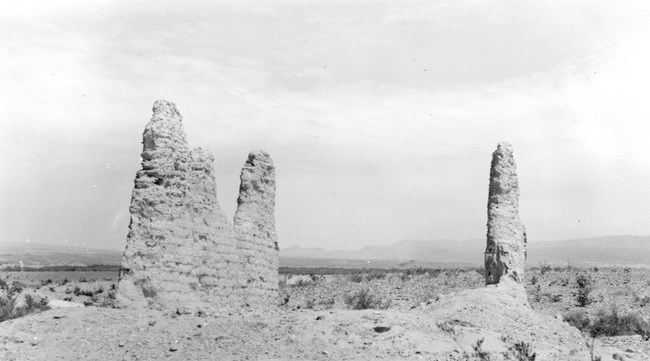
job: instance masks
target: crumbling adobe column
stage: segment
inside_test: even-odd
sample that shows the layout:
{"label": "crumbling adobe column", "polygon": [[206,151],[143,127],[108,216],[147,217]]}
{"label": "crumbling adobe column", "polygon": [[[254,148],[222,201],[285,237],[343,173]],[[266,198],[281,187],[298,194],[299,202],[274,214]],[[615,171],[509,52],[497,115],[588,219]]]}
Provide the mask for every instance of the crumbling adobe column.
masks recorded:
{"label": "crumbling adobe column", "polygon": [[166,298],[162,290],[178,293],[181,282],[173,282],[167,269],[171,266],[175,268],[180,255],[173,251],[191,242],[192,234],[191,223],[186,211],[186,195],[189,191],[187,179],[189,151],[184,130],[182,126],[182,117],[174,104],[160,99],[153,105],[153,115],[143,132],[142,169],[137,172],[130,207],[131,218],[126,247],[121,264],[120,277],[115,305],[119,307],[142,307],[152,305],[152,300],[159,305],[161,297]]}
{"label": "crumbling adobe column", "polygon": [[245,301],[250,304],[256,304],[275,303],[278,296],[278,256],[279,250],[275,228],[274,210],[275,206],[275,168],[269,154],[263,151],[253,151],[249,155],[241,173],[241,181],[237,208],[234,220],[234,226],[237,236],[237,244],[247,278],[241,282]]}
{"label": "crumbling adobe column", "polygon": [[488,204],[487,245],[484,256],[486,285],[497,284],[505,277],[509,278],[519,283],[523,283],[527,241],[525,229],[519,218],[519,188],[516,165],[511,145],[506,142],[501,142],[493,154],[490,173],[490,180]]}

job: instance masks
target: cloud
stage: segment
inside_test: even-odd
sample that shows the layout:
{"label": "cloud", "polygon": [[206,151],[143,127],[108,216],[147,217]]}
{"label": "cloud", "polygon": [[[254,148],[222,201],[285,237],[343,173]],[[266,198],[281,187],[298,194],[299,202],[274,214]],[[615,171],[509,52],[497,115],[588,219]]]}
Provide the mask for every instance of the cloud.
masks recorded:
{"label": "cloud", "polygon": [[[648,194],[641,185],[648,183],[647,103],[644,99],[649,56],[644,46],[649,34],[644,3],[629,3],[610,9],[607,2],[481,2],[471,1],[397,4],[393,2],[278,2],[270,3],[194,1],[183,5],[164,2],[102,2],[82,8],[71,2],[15,8],[0,24],[0,97],[8,100],[0,130],[0,184],[6,204],[21,204],[15,209],[3,208],[7,237],[22,237],[26,232],[39,233],[43,242],[63,238],[82,243],[90,233],[96,242],[123,242],[128,217],[124,217],[140,150],[140,136],[155,98],[175,100],[182,113],[191,146],[204,146],[215,153],[221,204],[231,216],[234,212],[239,172],[249,150],[263,148],[272,154],[278,170],[278,232],[297,244],[349,247],[390,242],[403,238],[471,238],[484,234],[485,201],[490,154],[501,139],[513,142],[522,186],[522,215],[533,240],[608,233],[647,233]],[[41,222],[45,214],[62,214],[56,225]]]}

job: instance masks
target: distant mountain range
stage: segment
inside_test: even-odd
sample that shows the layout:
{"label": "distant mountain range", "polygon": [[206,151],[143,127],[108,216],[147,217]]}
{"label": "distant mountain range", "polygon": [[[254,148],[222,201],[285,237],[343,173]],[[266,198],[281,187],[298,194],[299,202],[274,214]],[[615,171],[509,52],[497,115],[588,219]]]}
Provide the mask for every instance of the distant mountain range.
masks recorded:
{"label": "distant mountain range", "polygon": [[51,245],[40,244],[29,242],[30,243],[0,243],[0,267],[11,266],[19,266],[21,262],[25,266],[31,267],[54,266],[81,266],[97,264],[110,265],[119,265],[121,258],[123,252],[119,251],[71,246]]}
{"label": "distant mountain range", "polygon": [[[482,265],[486,239],[473,239],[464,241],[442,240],[427,241],[415,240],[406,240],[383,246],[368,246],[355,251],[326,250],[319,248],[306,248],[298,246],[292,246],[281,250],[281,265],[292,267],[306,267],[311,260],[313,267],[341,266],[343,260],[359,265],[365,263],[367,268],[372,265],[392,263],[396,267],[408,261],[427,266],[448,264],[453,265]],[[532,267],[544,262],[554,265],[599,266],[615,266],[650,267],[650,236],[606,236],[602,237],[561,241],[551,241],[529,242],[527,264]]]}
{"label": "distant mountain range", "polygon": [[[408,267],[479,266],[483,264],[484,239],[472,239],[467,241],[439,240],[428,241],[418,240],[406,240],[383,246],[369,246],[350,251],[338,250],[326,250],[321,248],[292,246],[280,250],[280,266],[292,267],[377,268]],[[554,265],[650,267],[650,236],[607,236],[593,238],[558,241],[532,242],[528,244],[528,266],[536,266],[544,262]],[[18,265],[22,261],[25,266],[83,265],[98,264],[119,265],[122,252],[117,251],[76,247],[47,245],[28,243],[0,243],[0,267]]]}

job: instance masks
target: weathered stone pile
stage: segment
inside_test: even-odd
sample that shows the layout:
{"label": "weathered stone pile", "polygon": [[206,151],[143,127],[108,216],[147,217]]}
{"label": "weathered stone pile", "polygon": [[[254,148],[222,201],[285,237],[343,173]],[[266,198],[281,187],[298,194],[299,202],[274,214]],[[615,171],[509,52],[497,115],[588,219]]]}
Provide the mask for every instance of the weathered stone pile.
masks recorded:
{"label": "weathered stone pile", "polygon": [[499,144],[496,150],[493,154],[491,166],[488,204],[487,243],[485,254],[485,270],[486,284],[499,284],[503,278],[508,278],[518,283],[523,283],[527,241],[525,229],[519,218],[519,188],[516,165],[513,155],[512,146],[508,143],[504,142]]}
{"label": "weathered stone pile", "polygon": [[115,306],[132,308],[143,307],[192,311],[245,306],[261,307],[275,305],[278,293],[278,250],[274,219],[275,169],[269,155],[263,151],[251,152],[242,170],[240,191],[234,225],[228,221],[218,203],[212,153],[200,148],[189,150],[182,124],[182,117],[173,103],[161,100],[154,103],[153,114],[143,133],[142,169],[137,172],[130,208],[131,218],[126,248],[122,260]]}

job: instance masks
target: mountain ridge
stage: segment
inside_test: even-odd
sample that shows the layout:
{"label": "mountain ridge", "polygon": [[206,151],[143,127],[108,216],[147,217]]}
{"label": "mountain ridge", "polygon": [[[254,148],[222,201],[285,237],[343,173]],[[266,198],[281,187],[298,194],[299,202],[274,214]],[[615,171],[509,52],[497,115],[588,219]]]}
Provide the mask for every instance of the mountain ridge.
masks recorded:
{"label": "mountain ridge", "polygon": [[[463,241],[456,241],[445,239],[428,241],[422,240],[406,240],[380,246],[367,246],[354,251],[327,250],[316,247],[303,247],[294,245],[281,250],[281,263],[284,259],[284,264],[292,264],[291,259],[309,259],[320,260],[329,259],[352,260],[384,260],[405,261],[410,260],[428,262],[470,264],[479,266],[483,264],[484,239],[474,238]],[[595,266],[643,266],[650,267],[650,236],[622,235],[614,235],[556,241],[540,241],[528,243],[528,251],[527,266],[533,266],[543,263],[558,265]]]}
{"label": "mountain ridge", "polygon": [[[280,258],[281,266],[294,267],[386,268],[408,266],[433,267],[447,265],[470,266],[482,266],[485,239],[474,238],[466,240],[458,241],[448,239],[430,240],[403,240],[386,245],[376,245],[366,246],[356,250],[328,250],[317,247],[305,247],[294,245],[280,249]],[[545,263],[553,265],[600,266],[650,267],[650,236],[622,235],[614,235],[556,241],[536,241],[528,244],[528,257],[526,262],[529,267]],[[76,246],[52,245],[33,243],[5,243],[0,243],[0,265],[5,266],[19,265],[21,260],[25,266],[81,265],[99,264],[119,265],[123,252],[107,249],[95,249]]]}

